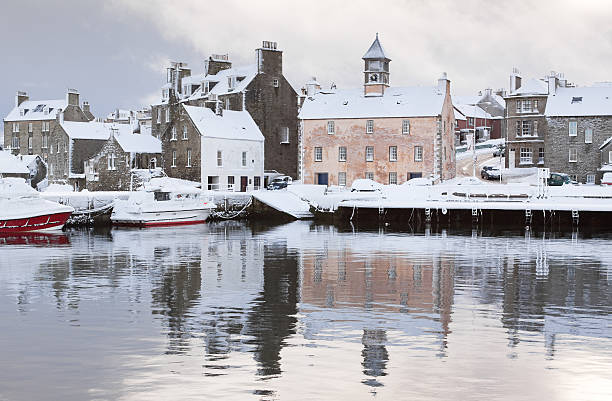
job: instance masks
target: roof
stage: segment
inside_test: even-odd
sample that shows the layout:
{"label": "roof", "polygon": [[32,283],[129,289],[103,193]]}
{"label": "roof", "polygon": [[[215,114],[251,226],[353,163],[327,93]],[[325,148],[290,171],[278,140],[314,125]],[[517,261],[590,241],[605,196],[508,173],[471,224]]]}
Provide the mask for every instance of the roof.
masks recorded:
{"label": "roof", "polygon": [[556,93],[548,96],[545,114],[552,117],[557,116],[601,116],[612,115],[612,87],[605,85],[600,86],[582,87],[563,87],[557,88]]}
{"label": "roof", "polygon": [[[109,123],[91,122],[79,122],[65,121],[60,124],[70,139],[84,139],[107,140],[110,136],[110,132],[109,127],[113,125]],[[131,127],[126,124],[121,124],[129,128]]]}
{"label": "roof", "polygon": [[8,151],[0,151],[0,174],[28,174],[29,176],[30,171],[26,164]]}
{"label": "roof", "polygon": [[114,137],[118,143],[125,152],[134,153],[161,153],[161,141],[153,136],[144,134],[136,134],[122,131]]}
{"label": "roof", "polygon": [[463,104],[457,104],[453,106],[462,114],[467,117],[472,117],[486,119],[494,119],[491,115],[478,106]]}
{"label": "roof", "polygon": [[19,106],[13,108],[5,118],[5,121],[18,121],[41,120],[52,120],[56,119],[58,111],[66,108],[67,104],[65,99],[58,99],[56,100],[30,100],[22,102]]}
{"label": "roof", "polygon": [[599,150],[601,150],[605,148],[608,144],[610,144],[611,141],[612,143],[612,136],[610,137],[604,141],[600,147],[599,146]]}
{"label": "roof", "polygon": [[548,84],[540,79],[531,78],[527,80],[521,87],[514,91],[509,94],[509,96],[532,95],[548,95]]}
{"label": "roof", "polygon": [[454,113],[455,120],[466,120],[466,117],[455,108],[453,109]]}
{"label": "roof", "polygon": [[[200,76],[199,84],[203,81],[218,82],[212,89],[211,88],[209,93],[220,95],[239,92],[245,89],[257,75],[257,64],[236,67],[219,71],[217,74],[212,75]],[[206,95],[202,95],[202,91],[200,86],[189,99],[192,100],[208,96]],[[237,77],[235,87],[229,91],[228,78],[233,76]]]}
{"label": "roof", "polygon": [[255,122],[247,111],[224,111],[222,116],[214,113],[211,109],[205,107],[187,106],[183,106],[199,132],[204,137],[231,139],[237,139],[253,141],[264,141],[264,137]]}
{"label": "roof", "polygon": [[445,98],[445,94],[436,87],[391,87],[386,89],[383,96],[364,96],[363,89],[336,90],[335,92],[321,92],[309,97],[305,100],[299,115],[300,119],[360,118],[393,117],[415,117],[436,116],[441,114]]}
{"label": "roof", "polygon": [[368,50],[361,59],[385,59],[390,60],[386,55],[382,46],[379,41],[378,36],[376,33],[376,37],[374,41]]}
{"label": "roof", "polygon": [[[126,120],[130,119],[131,116],[135,114],[135,112],[131,110],[127,110],[119,109],[119,120]],[[117,119],[115,110],[107,115],[107,119],[112,120],[113,120]]]}

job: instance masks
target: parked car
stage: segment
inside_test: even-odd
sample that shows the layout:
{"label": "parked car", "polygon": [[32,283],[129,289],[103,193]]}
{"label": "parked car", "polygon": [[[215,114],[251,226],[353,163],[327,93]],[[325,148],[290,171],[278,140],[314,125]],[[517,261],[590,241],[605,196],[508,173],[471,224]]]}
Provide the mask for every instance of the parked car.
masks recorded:
{"label": "parked car", "polygon": [[505,146],[501,145],[499,146],[497,146],[497,148],[493,153],[493,157],[500,157],[504,156],[505,148]]}
{"label": "parked car", "polygon": [[573,183],[569,175],[562,173],[550,173],[550,177],[549,177],[547,182],[549,186],[558,186],[569,185]]}
{"label": "parked car", "polygon": [[279,176],[275,178],[274,178],[270,184],[267,187],[268,190],[277,190],[285,188],[292,183],[292,178],[288,176]]}
{"label": "parked car", "polygon": [[608,172],[609,173],[604,173],[602,178],[601,183],[603,185],[612,185],[612,173]]}
{"label": "parked car", "polygon": [[481,176],[483,179],[492,180],[498,180],[500,179],[500,175],[501,173],[499,167],[495,166],[484,166],[481,171]]}
{"label": "parked car", "polygon": [[378,191],[378,192],[382,191],[383,186],[381,184],[369,179],[356,179],[351,186],[351,192],[373,192]]}

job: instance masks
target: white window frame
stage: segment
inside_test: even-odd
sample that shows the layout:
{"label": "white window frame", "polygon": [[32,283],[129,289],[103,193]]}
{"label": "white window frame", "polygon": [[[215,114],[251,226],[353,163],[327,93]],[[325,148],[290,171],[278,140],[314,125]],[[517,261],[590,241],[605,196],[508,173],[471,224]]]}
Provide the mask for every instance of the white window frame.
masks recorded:
{"label": "white window frame", "polygon": [[48,134],[43,134],[42,137],[42,145],[41,147],[42,149],[46,149],[48,146]]}
{"label": "white window frame", "polygon": [[516,111],[517,113],[521,113],[522,110],[521,105],[521,100],[517,100],[516,103]]}
{"label": "white window frame", "polygon": [[569,132],[569,136],[572,137],[576,137],[578,129],[577,128],[577,121],[569,121],[569,128],[568,126]]}
{"label": "white window frame", "polygon": [[186,125],[183,125],[182,138],[184,140],[188,140],[188,130]]}
{"label": "white window frame", "polygon": [[317,162],[322,162],[322,147],[314,147],[314,161]]}
{"label": "white window frame", "polygon": [[531,131],[532,125],[530,120],[523,120],[522,123],[521,132],[522,130],[522,136],[531,136]]}
{"label": "white window frame", "polygon": [[519,150],[519,164],[533,164],[533,152],[531,148],[525,147],[521,147]]}
{"label": "white window frame", "polygon": [[289,127],[281,127],[281,139],[280,143],[283,144],[288,144],[290,143],[289,138]]}
{"label": "white window frame", "polygon": [[389,149],[389,161],[392,162],[397,162],[397,146],[390,146]]}
{"label": "white window frame", "polygon": [[374,180],[374,173],[372,172],[365,172],[365,178],[367,179]]}
{"label": "white window frame", "polygon": [[366,146],[365,151],[365,158],[366,162],[373,162],[374,160],[374,147],[372,146]]}
{"label": "white window frame", "polygon": [[158,124],[161,123],[161,115],[163,110],[162,108],[158,108],[157,111],[157,117],[156,121]]}
{"label": "white window frame", "polygon": [[33,137],[32,135],[28,135],[28,149],[33,149]]}
{"label": "white window frame", "polygon": [[539,100],[535,99],[533,101],[533,106],[532,111],[537,112],[538,112],[538,101]]}
{"label": "white window frame", "polygon": [[230,99],[231,98],[227,97],[225,99],[225,110],[230,110]]}
{"label": "white window frame", "polygon": [[608,164],[612,164],[612,151],[611,149],[608,153]]}
{"label": "white window frame", "polygon": [[595,174],[587,174],[586,177],[586,184],[595,184]]}
{"label": "white window frame", "polygon": [[171,167],[177,167],[176,162],[177,157],[176,150],[172,150],[172,162]]}
{"label": "white window frame", "polygon": [[13,123],[13,131],[11,132],[15,133],[18,133],[19,131],[19,123]]}
{"label": "white window frame", "polygon": [[533,136],[537,136],[538,134],[537,129],[538,131],[538,122],[539,121],[535,120],[533,121],[532,122]]}
{"label": "white window frame", "polygon": [[402,123],[402,134],[409,135],[410,133],[410,121],[408,120],[403,120]]}
{"label": "white window frame", "polygon": [[168,123],[170,122],[170,109],[168,108],[164,110],[166,111],[165,118],[165,122]]}
{"label": "white window frame", "polygon": [[414,146],[414,161],[417,162],[422,162],[423,160],[423,147],[418,145],[416,146]]}
{"label": "white window frame", "polygon": [[532,111],[531,100],[527,99],[522,102],[523,113],[524,112],[530,112]]}
{"label": "white window frame", "polygon": [[346,162],[347,160],[347,148],[344,146],[340,146],[338,149],[338,161],[341,162]]}
{"label": "white window frame", "polygon": [[366,133],[369,134],[373,134],[374,130],[374,120],[367,120],[366,123]]}
{"label": "white window frame", "polygon": [[32,133],[33,131],[33,124],[34,123],[30,122],[28,124],[28,133]]}
{"label": "white window frame", "polygon": [[112,171],[116,170],[116,155],[113,153],[109,153],[107,156],[107,170]]}
{"label": "white window frame", "polygon": [[593,141],[593,129],[591,128],[586,128],[585,131],[585,138],[584,140],[585,144],[591,144]]}
{"label": "white window frame", "polygon": [[341,186],[346,186],[346,172],[339,172],[338,175],[338,185]]}
{"label": "white window frame", "polygon": [[539,149],[538,147],[538,164],[544,164],[545,156],[545,152],[544,148],[540,147]]}
{"label": "white window frame", "polygon": [[389,185],[393,185],[393,184],[397,185],[397,172],[389,172]]}
{"label": "white window frame", "polygon": [[173,126],[171,130],[171,141],[177,141],[177,135],[176,126]]}
{"label": "white window frame", "polygon": [[577,163],[578,161],[578,149],[574,147],[570,147],[569,149],[568,162],[573,163]]}
{"label": "white window frame", "polygon": [[327,121],[327,133],[330,134],[335,134],[335,121],[331,120],[332,121]]}
{"label": "white window frame", "polygon": [[19,136],[13,136],[12,141],[12,148],[16,149],[20,149]]}
{"label": "white window frame", "polygon": [[241,155],[241,163],[242,167],[247,167],[247,152],[245,151],[243,151]]}
{"label": "white window frame", "polygon": [[192,167],[191,161],[192,151],[191,149],[187,149],[187,158],[186,167]]}
{"label": "white window frame", "polygon": [[217,167],[223,167],[223,154],[222,150],[217,150]]}

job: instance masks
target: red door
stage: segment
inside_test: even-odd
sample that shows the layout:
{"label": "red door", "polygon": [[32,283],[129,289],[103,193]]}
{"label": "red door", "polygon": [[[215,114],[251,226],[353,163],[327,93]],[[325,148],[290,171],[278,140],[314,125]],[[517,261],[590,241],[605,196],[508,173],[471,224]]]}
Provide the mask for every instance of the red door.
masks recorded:
{"label": "red door", "polygon": [[244,176],[241,176],[241,192],[246,192],[248,181],[248,177]]}

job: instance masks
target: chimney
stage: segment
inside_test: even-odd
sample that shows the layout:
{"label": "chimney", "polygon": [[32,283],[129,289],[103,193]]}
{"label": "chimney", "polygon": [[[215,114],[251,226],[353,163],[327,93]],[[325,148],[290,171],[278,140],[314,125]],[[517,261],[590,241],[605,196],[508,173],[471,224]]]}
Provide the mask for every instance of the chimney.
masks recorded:
{"label": "chimney", "polygon": [[113,123],[114,121],[115,123],[119,121],[120,117],[120,113],[118,108],[117,108],[114,114],[114,119]]}
{"label": "chimney", "polygon": [[223,70],[230,69],[232,65],[228,54],[211,54],[205,62],[205,75],[215,75],[219,72]]}
{"label": "chimney", "polygon": [[438,83],[437,87],[440,92],[446,94],[450,93],[450,82],[447,78],[447,73],[443,72],[441,77],[438,79]]}
{"label": "chimney", "polygon": [[57,114],[59,123],[62,124],[64,123],[64,110],[60,109],[59,109]]}
{"label": "chimney", "polygon": [[492,96],[492,90],[491,88],[487,88],[486,90],[485,88],[485,96],[489,97]]}
{"label": "chimney", "polygon": [[15,101],[15,107],[17,107],[23,103],[24,102],[29,100],[29,97],[26,92],[22,91],[18,91],[16,94]]}
{"label": "chimney", "polygon": [[555,71],[551,71],[551,72],[547,79],[548,83],[548,94],[551,95],[555,95],[556,93],[556,89],[558,86],[558,79],[557,75]]}
{"label": "chimney", "polygon": [[312,79],[306,83],[305,94],[305,95],[310,96],[312,96],[319,92],[321,88],[320,84],[317,82],[316,77],[312,77]]}
{"label": "chimney", "polygon": [[521,87],[521,80],[522,78],[518,69],[519,68],[514,67],[511,75],[510,76],[510,93],[511,93],[517,90]]}
{"label": "chimney", "polygon": [[83,111],[86,113],[90,113],[90,106],[88,102],[86,101],[84,101],[82,107]]}
{"label": "chimney", "polygon": [[80,105],[79,100],[79,92],[75,89],[68,89],[67,92],[66,99],[67,105],[78,106]]}
{"label": "chimney", "polygon": [[262,73],[282,75],[282,51],[277,49],[277,42],[267,41],[263,41],[262,46],[256,50],[256,57],[258,73]]}

